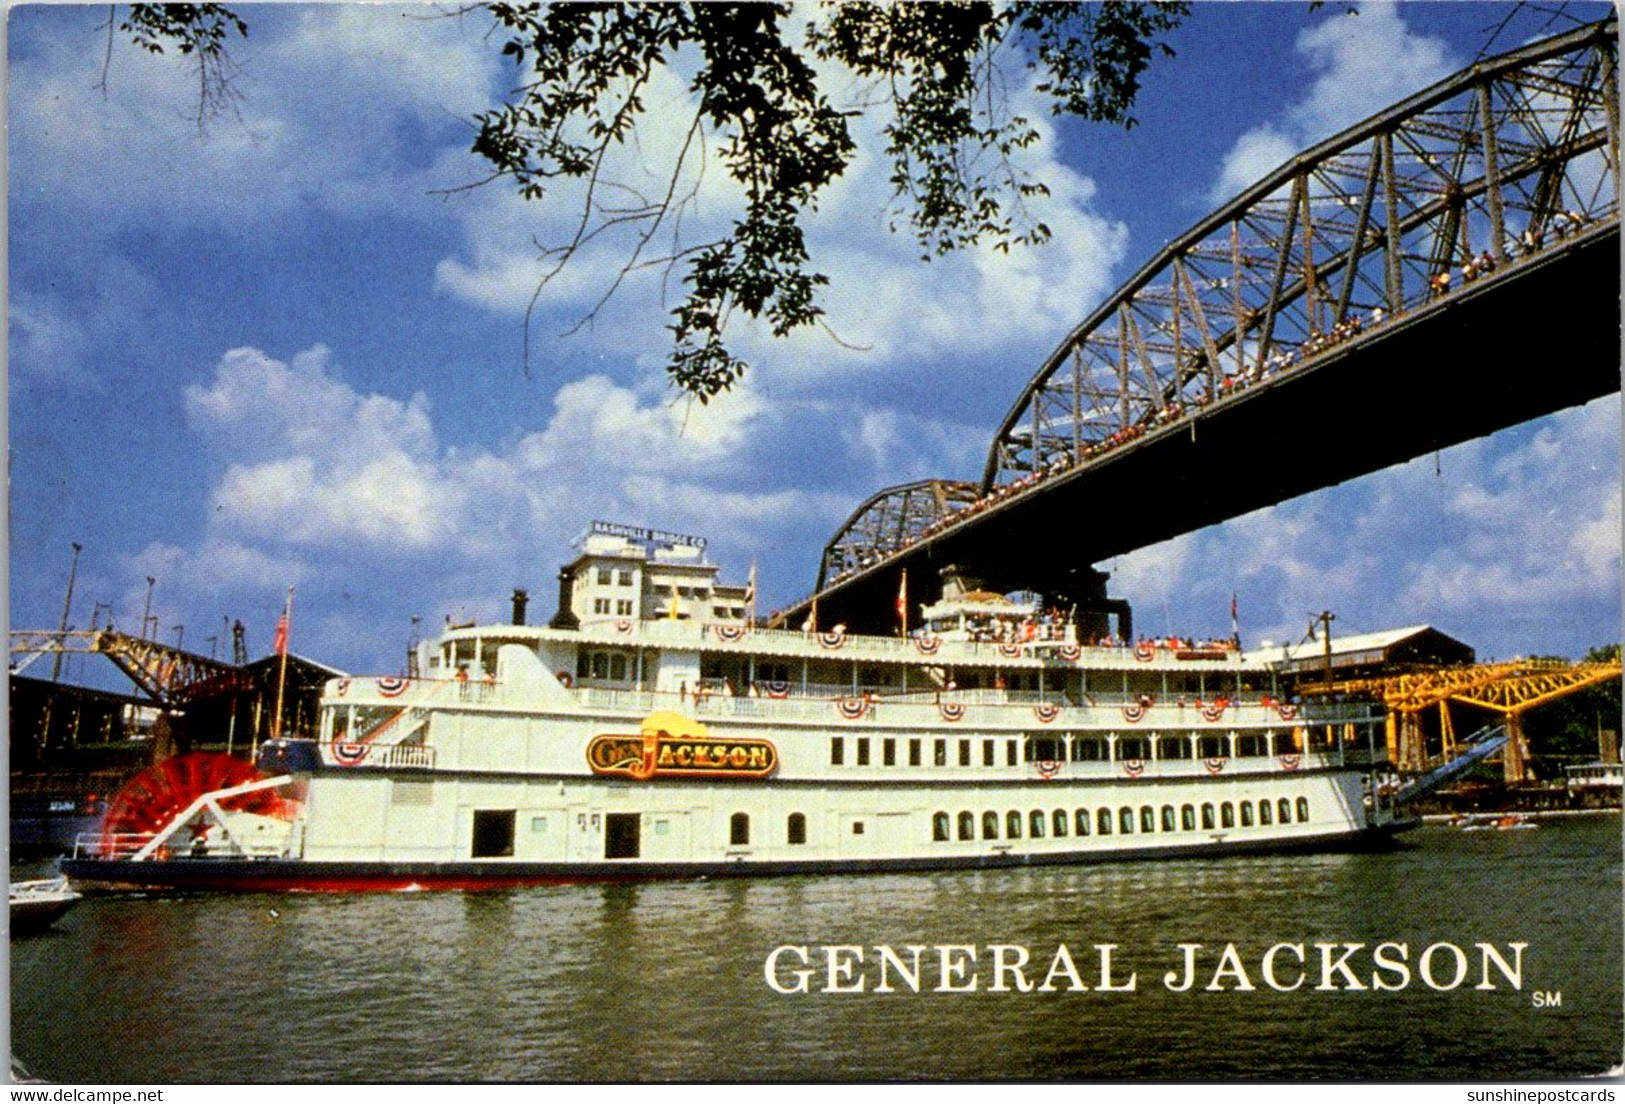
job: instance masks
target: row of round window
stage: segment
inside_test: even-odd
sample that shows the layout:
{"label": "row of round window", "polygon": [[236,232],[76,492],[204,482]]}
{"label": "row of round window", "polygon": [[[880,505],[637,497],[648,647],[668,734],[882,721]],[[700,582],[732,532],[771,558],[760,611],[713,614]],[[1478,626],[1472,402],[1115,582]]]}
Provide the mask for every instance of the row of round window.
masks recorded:
{"label": "row of round window", "polygon": [[[1100,835],[1188,831],[1207,830],[1238,827],[1246,827],[1286,824],[1308,822],[1310,811],[1307,797],[1297,797],[1295,805],[1288,799],[1211,803],[1182,805],[1177,811],[1174,805],[1129,807],[1089,809],[1064,810],[1033,810],[1025,816],[1018,810],[1009,810],[1003,818],[1003,839],[1030,838]],[[933,839],[940,842],[953,839],[954,820],[948,812],[940,811],[933,816]],[[1001,839],[1001,817],[995,810],[981,813],[981,839]],[[957,840],[976,840],[977,818],[973,812],[963,811],[957,815]]]}

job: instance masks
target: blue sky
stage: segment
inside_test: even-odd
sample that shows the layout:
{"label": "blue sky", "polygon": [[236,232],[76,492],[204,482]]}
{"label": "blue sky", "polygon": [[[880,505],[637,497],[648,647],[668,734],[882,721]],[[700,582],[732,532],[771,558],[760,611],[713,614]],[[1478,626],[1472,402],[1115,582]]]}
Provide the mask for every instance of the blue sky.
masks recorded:
{"label": "blue sky", "polygon": [[[150,575],[161,638],[207,652],[225,616],[245,622],[251,655],[266,652],[286,587],[297,586],[294,650],[352,671],[396,671],[415,617],[502,617],[513,586],[530,588],[539,617],[552,613],[555,570],[592,517],[705,534],[731,578],[759,559],[764,608],[789,602],[812,584],[821,547],[855,505],[878,489],[917,478],[978,476],[994,427],[1049,349],[1156,249],[1289,154],[1474,61],[1507,7],[1463,2],[1370,7],[1200,4],[1147,76],[1132,131],[1042,119],[1046,138],[1029,167],[1051,184],[1049,246],[1006,257],[977,251],[921,266],[908,239],[887,236],[885,166],[861,157],[825,201],[810,230],[815,259],[831,277],[829,335],[737,339],[756,367],[740,389],[702,408],[676,395],[664,379],[666,309],[657,280],[632,281],[590,325],[564,337],[602,290],[619,254],[595,249],[539,303],[530,374],[521,366],[521,314],[541,271],[532,240],[554,238],[569,218],[565,204],[523,204],[500,184],[472,190],[471,115],[496,102],[511,79],[483,16],[379,6],[249,7],[250,38],[236,45],[238,109],[198,128],[189,63],[116,48],[101,92],[105,7],[25,6],[10,10],[10,621],[17,628],[56,625],[73,541],[83,544],[71,621],[82,627],[105,602],[119,627],[137,632]],[[1297,640],[1311,610],[1334,609],[1345,632],[1429,622],[1495,656],[1579,653],[1620,636],[1620,410],[1617,396],[1479,441],[1428,458],[1104,564],[1147,632],[1227,633],[1230,592],[1238,592],[1245,636]],[[652,127],[616,168],[630,181],[651,178],[673,136]],[[1493,45],[1496,52],[1570,25],[1527,8]],[[701,185],[696,225],[726,217],[727,185],[714,173]],[[675,79],[652,94],[657,107],[683,98]],[[1566,10],[1581,20],[1607,12],[1588,4]]]}

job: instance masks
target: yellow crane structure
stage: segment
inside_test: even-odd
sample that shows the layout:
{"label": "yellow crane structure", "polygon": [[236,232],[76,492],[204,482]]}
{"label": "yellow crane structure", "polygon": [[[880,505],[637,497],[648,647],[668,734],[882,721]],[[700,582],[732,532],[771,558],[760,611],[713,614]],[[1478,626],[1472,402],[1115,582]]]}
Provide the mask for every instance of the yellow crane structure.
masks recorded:
{"label": "yellow crane structure", "polygon": [[1522,723],[1523,715],[1532,709],[1589,687],[1621,678],[1622,664],[1617,660],[1571,664],[1563,661],[1531,660],[1435,668],[1392,675],[1330,682],[1306,683],[1299,688],[1303,694],[1371,695],[1381,698],[1387,710],[1386,729],[1389,760],[1402,770],[1421,771],[1431,765],[1423,719],[1428,710],[1438,708],[1441,758],[1447,761],[1459,754],[1450,708],[1451,703],[1481,708],[1500,715],[1509,739],[1502,753],[1505,779],[1515,783],[1529,780],[1529,749]]}

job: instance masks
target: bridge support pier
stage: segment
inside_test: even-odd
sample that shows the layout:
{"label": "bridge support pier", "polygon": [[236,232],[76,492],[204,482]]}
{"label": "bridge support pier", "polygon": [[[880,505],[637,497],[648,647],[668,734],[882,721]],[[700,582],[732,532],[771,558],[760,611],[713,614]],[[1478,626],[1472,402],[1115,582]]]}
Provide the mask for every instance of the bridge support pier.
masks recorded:
{"label": "bridge support pier", "polygon": [[1504,780],[1509,784],[1519,784],[1529,781],[1529,748],[1521,721],[1521,714],[1517,712],[1509,712],[1504,716],[1508,739],[1502,753],[1504,773]]}
{"label": "bridge support pier", "polygon": [[1398,754],[1398,765],[1402,770],[1421,771],[1427,767],[1427,753],[1425,733],[1420,712],[1408,710],[1399,714]]}

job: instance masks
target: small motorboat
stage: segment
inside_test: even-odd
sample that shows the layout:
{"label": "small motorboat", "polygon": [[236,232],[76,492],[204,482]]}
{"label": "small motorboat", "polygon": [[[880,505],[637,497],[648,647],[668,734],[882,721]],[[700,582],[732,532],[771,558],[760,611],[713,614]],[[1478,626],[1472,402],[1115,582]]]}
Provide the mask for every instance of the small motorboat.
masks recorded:
{"label": "small motorboat", "polygon": [[32,880],[13,883],[9,885],[10,913],[10,928],[12,936],[35,934],[47,929],[81,899],[82,895],[70,888],[66,875],[53,878]]}

